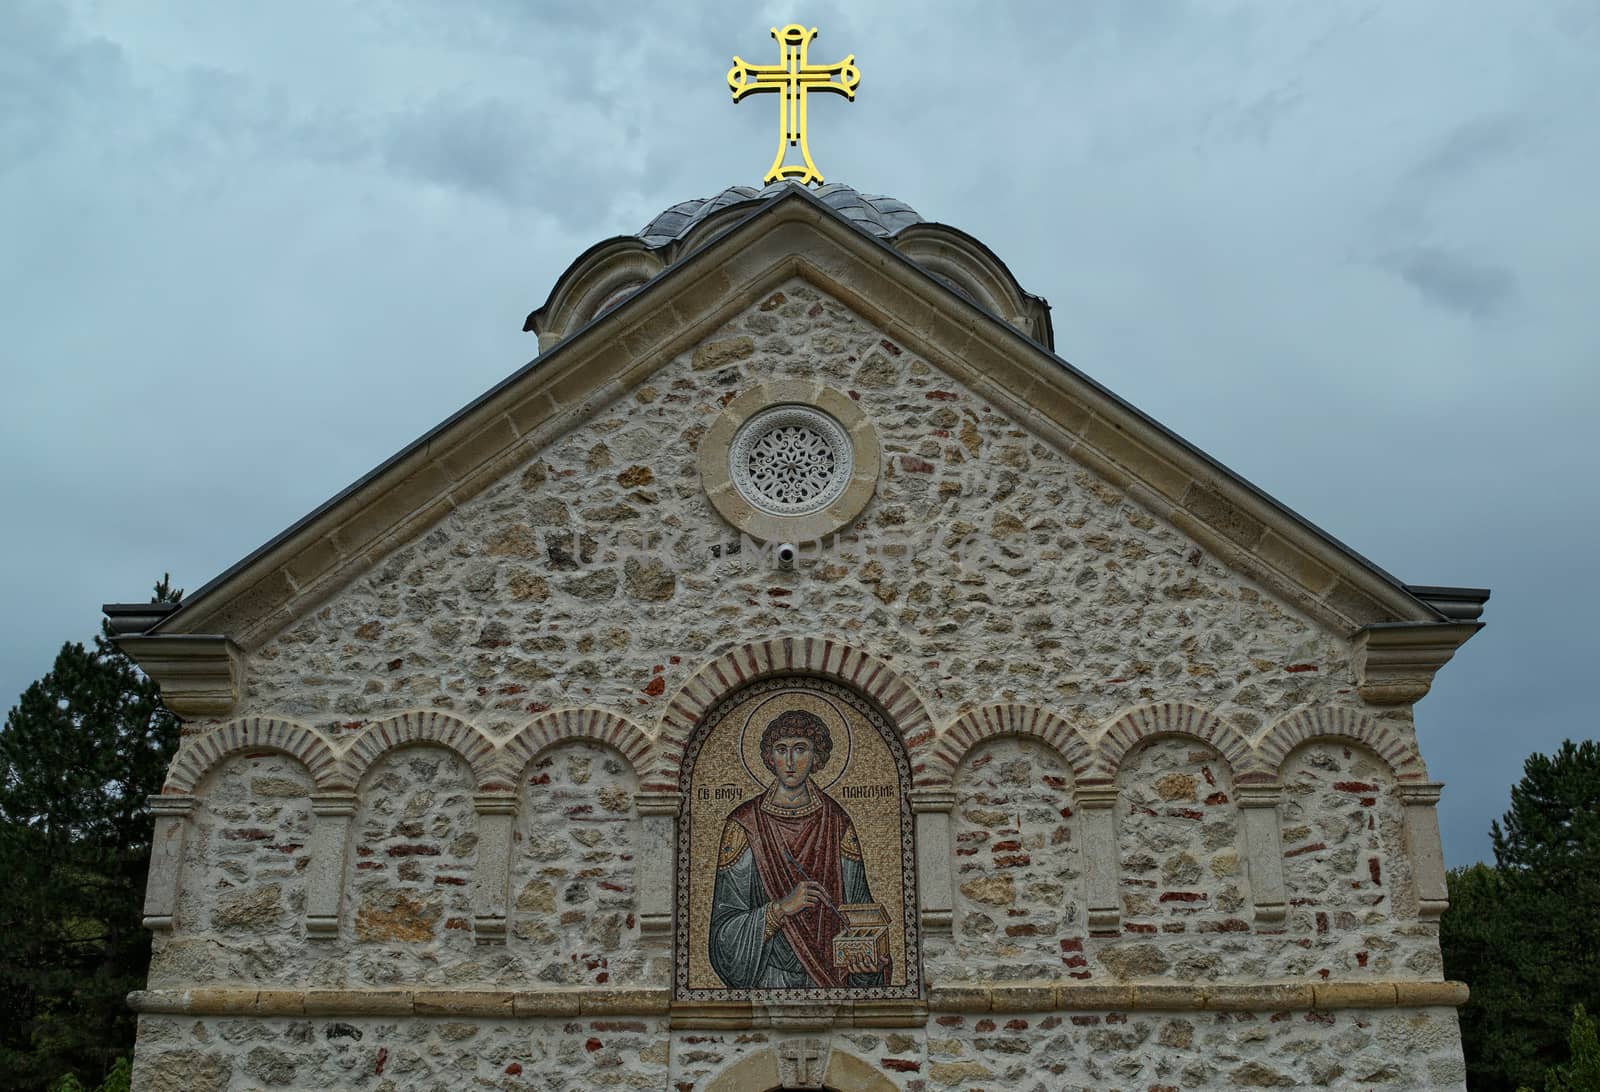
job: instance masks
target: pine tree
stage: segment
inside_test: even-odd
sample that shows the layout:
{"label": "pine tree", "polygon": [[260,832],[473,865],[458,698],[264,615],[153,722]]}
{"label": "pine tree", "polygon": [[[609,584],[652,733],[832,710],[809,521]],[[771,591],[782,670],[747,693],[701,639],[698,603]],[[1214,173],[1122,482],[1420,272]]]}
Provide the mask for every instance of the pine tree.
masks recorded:
{"label": "pine tree", "polygon": [[[90,649],[79,643],[65,643],[49,672],[26,689],[0,729],[0,1031],[0,1086],[22,1089],[43,1088],[67,1074],[95,1083],[132,1047],[134,1022],[124,1003],[126,993],[143,985],[151,945],[141,922],[142,897],[153,826],[145,797],[159,791],[178,738],[179,721],[161,703],[156,685],[111,643],[105,627]],[[177,602],[182,595],[163,576],[152,602]]]}
{"label": "pine tree", "polygon": [[1533,754],[1525,763],[1524,778],[1512,789],[1510,810],[1491,828],[1496,867],[1479,865],[1450,874],[1451,908],[1441,924],[1446,976],[1467,980],[1473,995],[1460,1014],[1471,1088],[1493,1090],[1543,1086],[1545,1074],[1565,1059],[1574,1005],[1600,1012],[1600,744],[1566,742],[1552,755]]}

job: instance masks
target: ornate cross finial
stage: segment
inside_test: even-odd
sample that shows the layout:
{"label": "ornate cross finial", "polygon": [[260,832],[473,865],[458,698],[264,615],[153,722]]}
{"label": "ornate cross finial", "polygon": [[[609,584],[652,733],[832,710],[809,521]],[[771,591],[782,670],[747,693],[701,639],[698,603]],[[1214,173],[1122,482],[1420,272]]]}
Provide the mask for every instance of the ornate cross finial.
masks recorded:
{"label": "ornate cross finial", "polygon": [[[800,24],[789,24],[781,29],[774,27],[770,32],[782,47],[782,62],[774,65],[751,65],[737,56],[726,77],[736,103],[749,94],[781,91],[780,122],[780,143],[774,161],[763,181],[769,183],[788,178],[804,184],[823,182],[823,177],[812,161],[807,142],[807,94],[813,90],[841,94],[852,101],[861,77],[852,54],[831,65],[810,65],[807,60],[808,43],[818,34],[816,27],[808,29]],[[787,148],[798,144],[804,164],[784,165]]]}

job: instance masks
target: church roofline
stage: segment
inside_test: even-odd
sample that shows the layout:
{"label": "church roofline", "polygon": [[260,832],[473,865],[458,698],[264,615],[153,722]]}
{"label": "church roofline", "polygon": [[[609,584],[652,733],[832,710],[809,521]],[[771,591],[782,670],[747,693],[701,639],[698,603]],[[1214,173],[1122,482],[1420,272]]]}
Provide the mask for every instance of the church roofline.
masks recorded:
{"label": "church roofline", "polygon": [[[226,631],[248,649],[275,632],[637,383],[665,359],[711,333],[729,313],[783,278],[807,276],[895,336],[951,369],[1020,422],[1048,433],[1067,455],[1128,490],[1132,498],[1206,546],[1219,560],[1265,583],[1325,624],[1352,633],[1379,622],[1448,623],[1456,619],[1434,603],[1431,586],[1410,587],[991,313],[966,299],[892,247],[863,233],[798,186],[761,207],[524,366],[193,593],[147,631],[151,636]],[[796,251],[761,254],[760,237],[779,238],[798,228],[828,237],[839,247],[876,260],[854,268],[830,262],[824,271]],[[859,294],[837,277],[873,282]],[[1001,377],[1026,381],[1007,387]]]}
{"label": "church roofline", "polygon": [[541,353],[555,346],[671,268],[792,193],[803,196],[866,237],[895,250],[977,305],[1049,349],[1054,349],[1054,334],[1048,301],[1024,289],[1004,261],[979,239],[950,225],[924,220],[912,210],[894,226],[849,215],[828,197],[830,191],[843,191],[866,202],[894,200],[865,194],[835,183],[816,191],[789,181],[755,190],[741,200],[717,204],[732,188],[699,204],[714,206],[708,214],[698,212],[673,235],[649,235],[659,216],[637,234],[612,236],[585,249],[560,275],[544,303],[527,315],[522,330],[537,334]]}

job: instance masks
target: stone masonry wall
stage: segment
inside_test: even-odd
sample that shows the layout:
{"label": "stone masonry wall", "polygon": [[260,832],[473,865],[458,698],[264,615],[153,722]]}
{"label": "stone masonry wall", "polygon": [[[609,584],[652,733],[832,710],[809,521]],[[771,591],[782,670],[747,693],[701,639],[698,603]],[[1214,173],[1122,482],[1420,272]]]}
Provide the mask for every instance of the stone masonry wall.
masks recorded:
{"label": "stone masonry wall", "polygon": [[473,775],[459,756],[439,746],[403,747],[383,757],[365,779],[354,826],[341,935],[352,935],[350,984],[441,983],[479,978],[482,972],[459,967],[477,956],[472,933],[472,888],[478,838],[472,800]]}
{"label": "stone masonry wall", "polygon": [[[1396,1011],[1165,1013],[1059,1013],[936,1017],[926,1030],[857,1029],[833,1033],[829,1047],[861,1059],[903,1092],[1217,1092],[1247,1088],[1459,1090],[1465,1087],[1454,1010],[1440,1008]],[[144,1092],[237,1092],[265,1088],[317,1092],[332,1088],[386,1092],[458,1092],[466,1088],[566,1092],[611,1088],[696,1092],[729,1067],[790,1037],[777,1031],[670,1031],[661,1017],[509,1021],[474,1019],[202,1019],[146,1016],[141,1018],[134,1086]]]}
{"label": "stone masonry wall", "polygon": [[[835,634],[897,663],[945,722],[967,708],[998,700],[1032,701],[1091,725],[1144,700],[1188,700],[1211,710],[1248,735],[1302,704],[1354,701],[1347,644],[1289,610],[935,368],[811,287],[794,281],[661,369],[648,382],[536,456],[251,655],[241,715],[274,715],[315,725],[337,739],[361,722],[420,707],[449,710],[491,731],[505,732],[545,707],[598,704],[650,724],[692,670],[736,641],[792,633]],[[731,396],[760,381],[815,377],[850,393],[876,425],[885,453],[879,489],[858,524],[862,542],[783,574],[739,547],[739,536],[714,513],[700,488],[697,441]],[[908,557],[889,553],[891,535],[916,545]],[[651,537],[647,556],[627,556],[643,534]]]}
{"label": "stone masonry wall", "polygon": [[[1355,710],[1410,741],[1410,710],[1365,708],[1354,690],[1347,639],[1322,630],[834,300],[795,280],[725,325],[247,656],[247,691],[235,715],[289,721],[313,730],[341,760],[366,727],[405,712],[442,710],[501,742],[543,712],[581,706],[620,714],[655,735],[669,702],[695,670],[732,647],[771,636],[830,636],[887,661],[926,703],[936,729],[995,701],[1039,705],[1092,742],[1126,711],[1153,702],[1189,702],[1252,743],[1295,709]],[[1088,938],[1083,814],[1074,811],[1072,765],[1038,739],[989,740],[960,762],[951,825],[955,926],[928,939],[924,959],[932,985],[1024,979],[1083,983],[1264,982],[1439,977],[1437,926],[1417,920],[1392,775],[1362,747],[1319,740],[1286,760],[1281,817],[1289,918],[1281,927],[1256,924],[1235,769],[1203,741],[1162,737],[1133,748],[1117,773],[1114,819],[1121,935]],[[313,784],[294,760],[264,752],[231,757],[197,788],[175,929],[156,938],[152,986],[663,987],[671,980],[670,947],[639,936],[637,771],[600,743],[570,741],[544,750],[516,778],[506,943],[475,944],[473,920],[480,829],[469,762],[438,744],[405,746],[381,757],[357,787],[337,939],[306,941],[303,915]],[[904,1090],[1064,1088],[1461,1087],[1453,1011],[1045,1014],[936,1017],[925,1032],[842,1032],[834,1044],[871,1061]],[[770,1041],[766,1031],[667,1032],[661,1019],[461,1021],[426,1018],[182,1018],[141,1017],[138,1088],[701,1088],[703,1079]],[[779,572],[712,511],[698,481],[697,444],[724,404],[756,383],[809,376],[845,390],[875,423],[885,454],[877,492],[851,534]],[[186,725],[187,749],[217,725]]]}
{"label": "stone masonry wall", "polygon": [[1119,978],[1158,976],[1169,972],[1181,980],[1214,979],[1231,973],[1227,962],[1199,937],[1250,932],[1250,907],[1239,812],[1233,801],[1232,775],[1225,760],[1216,751],[1190,739],[1168,738],[1154,741],[1127,758],[1119,774],[1116,812],[1124,934],[1146,938],[1145,943],[1107,947],[1104,957]]}
{"label": "stone masonry wall", "polygon": [[1290,903],[1289,930],[1301,952],[1285,969],[1290,974],[1337,978],[1373,973],[1391,977],[1438,978],[1443,970],[1434,926],[1417,924],[1409,861],[1402,834],[1402,806],[1391,791],[1394,780],[1385,765],[1368,752],[1336,742],[1312,742],[1291,755],[1283,768],[1284,796],[1281,815],[1286,881]]}
{"label": "stone masonry wall", "polygon": [[527,973],[542,985],[605,985],[620,982],[666,984],[671,966],[659,952],[655,966],[647,968],[648,953],[640,946],[635,889],[636,817],[632,809],[636,782],[624,758],[602,745],[579,741],[552,748],[536,760],[524,776],[512,881],[514,922],[509,947],[526,954]]}
{"label": "stone masonry wall", "polygon": [[307,963],[303,919],[311,812],[312,779],[297,761],[277,752],[239,755],[213,771],[200,788],[201,803],[191,820],[175,931],[155,934],[150,975],[151,984],[247,980],[269,983],[294,983],[306,973]]}
{"label": "stone masonry wall", "polygon": [[932,944],[927,963],[930,977],[955,982],[982,978],[1043,979],[1087,976],[1083,952],[1084,928],[1079,855],[1072,831],[1071,771],[1059,756],[1037,741],[998,739],[974,750],[957,777],[958,799],[952,817],[956,894],[953,948]]}

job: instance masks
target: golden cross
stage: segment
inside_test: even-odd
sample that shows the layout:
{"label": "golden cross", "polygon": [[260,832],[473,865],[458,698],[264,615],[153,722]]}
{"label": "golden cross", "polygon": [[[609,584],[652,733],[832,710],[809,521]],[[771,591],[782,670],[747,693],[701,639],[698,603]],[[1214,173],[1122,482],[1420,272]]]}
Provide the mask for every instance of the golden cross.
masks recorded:
{"label": "golden cross", "polygon": [[[771,168],[762,181],[769,183],[791,177],[803,184],[824,182],[812,160],[807,143],[807,94],[813,90],[841,94],[852,101],[861,77],[852,54],[831,65],[810,65],[807,60],[808,43],[818,34],[816,27],[808,29],[800,24],[789,24],[781,29],[774,27],[770,32],[782,48],[782,62],[774,65],[750,65],[736,55],[726,78],[736,103],[749,94],[781,91],[780,124],[780,144]],[[804,164],[784,165],[788,147],[799,145]]]}

